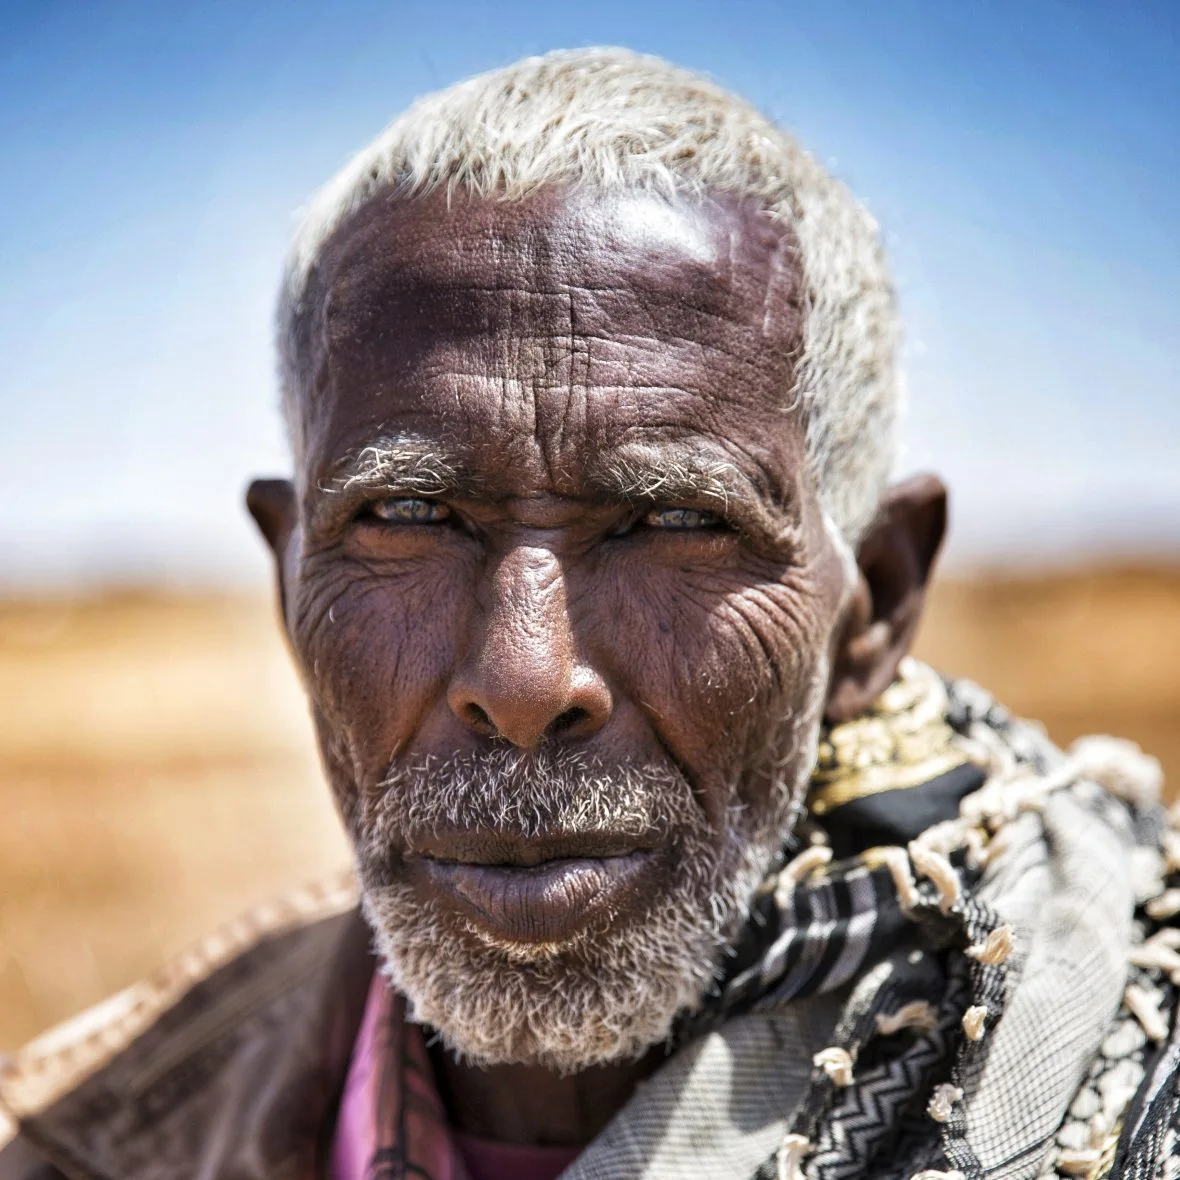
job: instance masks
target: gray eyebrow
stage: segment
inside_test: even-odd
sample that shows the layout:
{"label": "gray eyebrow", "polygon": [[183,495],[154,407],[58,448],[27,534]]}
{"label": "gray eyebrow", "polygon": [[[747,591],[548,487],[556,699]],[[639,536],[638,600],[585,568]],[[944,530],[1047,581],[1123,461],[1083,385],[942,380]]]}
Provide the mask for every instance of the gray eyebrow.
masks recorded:
{"label": "gray eyebrow", "polygon": [[[790,512],[784,517],[784,506],[760,489],[759,482],[725,456],[687,448],[631,446],[585,477],[590,491],[632,504],[654,504],[680,501],[715,504],[717,510],[746,527],[773,537],[789,526]],[[330,476],[316,485],[328,498],[312,510],[312,520],[325,520],[368,491],[390,495],[431,496],[462,495],[479,499],[491,490],[467,466],[448,457],[437,441],[408,437],[376,440],[335,464]]]}
{"label": "gray eyebrow", "polygon": [[655,501],[682,499],[703,499],[715,501],[725,510],[731,498],[746,500],[751,492],[750,482],[733,463],[710,457],[687,455],[681,457],[654,454],[615,459],[598,480],[606,490],[626,500]]}
{"label": "gray eyebrow", "polygon": [[764,489],[762,482],[723,455],[713,452],[675,448],[641,446],[616,457],[593,480],[600,490],[629,502],[653,504],[681,501],[699,505],[702,501],[712,504],[741,530],[773,539],[788,535],[795,526],[794,514],[789,504],[773,487]]}
{"label": "gray eyebrow", "polygon": [[367,489],[393,491],[417,495],[440,495],[453,490],[465,482],[452,464],[440,454],[436,445],[412,439],[400,439],[380,442],[365,447],[336,466],[329,481],[320,485],[321,492],[344,493]]}

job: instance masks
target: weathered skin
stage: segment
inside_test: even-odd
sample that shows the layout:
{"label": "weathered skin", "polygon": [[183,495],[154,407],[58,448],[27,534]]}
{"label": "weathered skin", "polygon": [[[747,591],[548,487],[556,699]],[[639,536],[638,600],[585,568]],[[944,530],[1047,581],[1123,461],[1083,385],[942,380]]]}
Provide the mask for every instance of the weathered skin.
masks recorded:
{"label": "weathered skin", "polygon": [[[792,243],[761,211],[724,198],[672,205],[651,196],[603,199],[547,191],[510,205],[442,195],[371,202],[333,236],[312,286],[307,344],[316,379],[301,404],[302,455],[296,482],[258,481],[249,503],[278,560],[286,626],[309,692],[332,786],[348,823],[397,757],[479,751],[493,742],[574,744],[608,763],[670,761],[688,777],[701,808],[719,829],[732,783],[749,809],[768,807],[772,755],[781,756],[795,714],[821,691],[833,718],[854,714],[888,683],[911,638],[944,523],[944,489],[929,477],[894,490],[861,553],[861,575],[851,586],[804,457],[804,418],[788,396],[801,343],[802,282]],[[592,1069],[566,1079],[525,1065],[476,1070],[445,1060],[446,1086],[457,1125],[518,1142],[586,1142],[625,1100],[644,1064]],[[366,479],[348,484],[366,447],[382,443],[429,450],[453,476],[434,494]],[[482,849],[476,832],[450,860],[527,860],[528,850]],[[524,907],[558,943],[567,917],[526,896]],[[657,862],[644,887],[616,920],[635,919],[659,882]],[[391,872],[422,879],[390,849]]]}

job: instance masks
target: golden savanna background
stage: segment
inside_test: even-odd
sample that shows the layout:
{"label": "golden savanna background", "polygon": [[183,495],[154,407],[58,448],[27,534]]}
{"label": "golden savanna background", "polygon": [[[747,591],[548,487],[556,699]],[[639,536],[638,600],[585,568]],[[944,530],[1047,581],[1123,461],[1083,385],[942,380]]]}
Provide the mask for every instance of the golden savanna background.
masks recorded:
{"label": "golden savanna background", "polygon": [[[0,998],[0,1052],[147,973],[245,906],[345,862],[343,841],[318,769],[304,706],[268,601],[254,596],[181,596],[145,591],[76,598],[10,600],[0,603]],[[1091,568],[1049,575],[946,579],[938,585],[920,642],[920,654],[950,672],[973,676],[1020,713],[1040,718],[1061,743],[1094,730],[1130,736],[1161,758],[1174,783],[1180,776],[1180,567]]]}

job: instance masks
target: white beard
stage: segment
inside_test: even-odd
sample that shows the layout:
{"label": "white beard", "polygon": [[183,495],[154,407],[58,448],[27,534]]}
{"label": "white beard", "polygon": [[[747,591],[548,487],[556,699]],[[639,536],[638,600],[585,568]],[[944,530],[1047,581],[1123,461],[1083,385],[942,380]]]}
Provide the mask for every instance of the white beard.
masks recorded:
{"label": "white beard", "polygon": [[[819,715],[793,729],[790,757],[779,760],[773,796],[756,824],[735,798],[730,800],[722,833],[714,831],[685,777],[671,767],[606,767],[572,753],[524,755],[504,747],[475,758],[428,761],[391,771],[374,802],[360,816],[357,846],[365,912],[391,981],[408,998],[410,1018],[435,1028],[452,1051],[475,1064],[528,1063],[568,1073],[596,1064],[633,1058],[668,1037],[676,1017],[697,1007],[716,976],[723,952],[747,918],[754,892],[779,859],[814,756]],[[557,944],[507,942],[437,911],[407,884],[389,878],[388,848],[414,845],[414,834],[455,826],[523,835],[656,830],[667,833],[674,851],[671,883],[637,919],[620,921],[608,917]]]}

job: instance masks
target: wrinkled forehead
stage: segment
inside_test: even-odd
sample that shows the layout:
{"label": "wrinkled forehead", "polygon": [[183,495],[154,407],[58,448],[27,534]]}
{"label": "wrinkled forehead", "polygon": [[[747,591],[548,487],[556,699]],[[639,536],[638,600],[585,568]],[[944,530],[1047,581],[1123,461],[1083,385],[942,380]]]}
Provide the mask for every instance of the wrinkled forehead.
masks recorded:
{"label": "wrinkled forehead", "polygon": [[324,249],[311,289],[304,351],[310,369],[303,409],[309,461],[316,469],[382,435],[408,433],[492,440],[502,454],[527,445],[553,448],[558,435],[581,454],[658,434],[663,440],[721,433],[763,432],[781,422],[801,341],[801,277],[794,240],[769,215],[749,204],[722,197],[671,201],[655,195],[595,196],[549,190],[512,203],[440,193],[410,199],[393,196],[371,201],[339,229]]}

